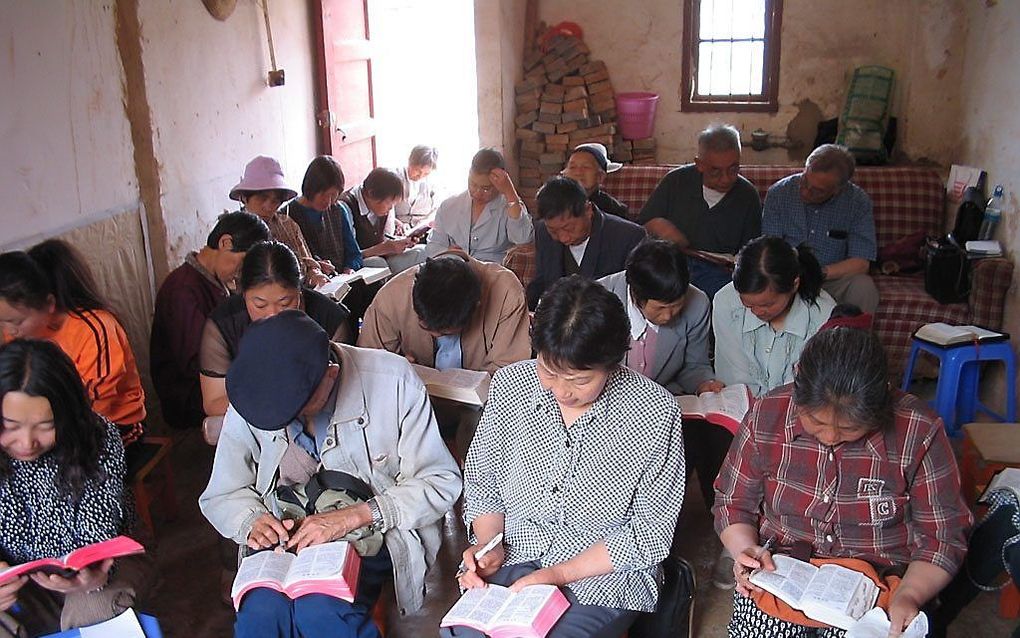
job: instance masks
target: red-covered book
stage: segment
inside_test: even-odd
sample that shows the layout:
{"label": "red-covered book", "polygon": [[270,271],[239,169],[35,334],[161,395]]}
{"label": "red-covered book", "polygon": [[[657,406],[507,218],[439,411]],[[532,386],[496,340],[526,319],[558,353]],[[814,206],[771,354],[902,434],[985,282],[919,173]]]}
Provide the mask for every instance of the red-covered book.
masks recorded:
{"label": "red-covered book", "polygon": [[747,386],[742,383],[725,387],[721,392],[707,392],[697,396],[691,395],[679,396],[675,397],[683,415],[703,419],[709,422],[723,427],[735,434],[750,407],[753,398]]}
{"label": "red-covered book", "polygon": [[266,587],[284,594],[292,599],[309,594],[323,594],[352,602],[355,596],[360,568],[360,557],[347,541],[335,541],[305,548],[297,554],[273,551],[264,551],[254,554],[243,559],[233,583],[231,594],[235,609],[239,609],[243,596],[254,588]]}
{"label": "red-covered book", "polygon": [[61,557],[40,559],[20,564],[0,571],[0,584],[10,581],[19,576],[35,572],[41,572],[65,575],[69,577],[89,566],[109,558],[115,558],[144,553],[144,547],[136,541],[126,536],[118,536],[110,540],[85,546]]}

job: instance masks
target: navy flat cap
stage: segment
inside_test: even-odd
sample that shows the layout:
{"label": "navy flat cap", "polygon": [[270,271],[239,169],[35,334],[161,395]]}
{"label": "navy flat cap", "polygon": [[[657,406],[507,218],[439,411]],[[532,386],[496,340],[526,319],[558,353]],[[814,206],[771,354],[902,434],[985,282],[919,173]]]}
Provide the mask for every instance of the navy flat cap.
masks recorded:
{"label": "navy flat cap", "polygon": [[322,380],[329,362],[329,339],[324,330],[301,310],[287,310],[274,316],[251,324],[241,339],[237,355],[229,367],[226,378],[226,386],[231,405],[251,426],[264,430],[279,430],[296,418]]}

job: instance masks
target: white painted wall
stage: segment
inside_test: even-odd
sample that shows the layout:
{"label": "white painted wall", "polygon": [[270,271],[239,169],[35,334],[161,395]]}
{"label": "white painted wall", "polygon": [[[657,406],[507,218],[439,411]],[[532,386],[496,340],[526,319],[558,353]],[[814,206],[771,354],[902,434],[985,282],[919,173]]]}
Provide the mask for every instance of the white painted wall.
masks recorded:
{"label": "white painted wall", "polygon": [[[964,63],[966,71],[960,90],[962,97],[961,142],[956,162],[983,168],[988,171],[989,185],[1002,183],[1007,193],[1007,202],[996,238],[1003,242],[1015,265],[1020,254],[1020,112],[1016,109],[1020,101],[1020,83],[1015,67],[1020,55],[1020,2],[975,2],[968,4],[967,13],[968,28]],[[1020,350],[1020,270],[1016,269],[1007,299],[1004,330],[1013,335],[1014,350]],[[1001,401],[1005,389],[999,376],[990,392]]]}
{"label": "white painted wall", "polygon": [[475,25],[478,95],[479,144],[483,147],[493,147],[503,152],[508,160],[511,175],[516,172],[514,119],[515,115],[514,84],[523,76],[524,20],[525,0],[475,0]]}
{"label": "white painted wall", "polygon": [[287,72],[286,86],[270,88],[265,84],[270,61],[262,13],[256,0],[239,0],[235,12],[224,23],[214,19],[199,1],[139,0],[146,85],[152,116],[156,157],[160,164],[164,216],[168,229],[172,268],[190,251],[202,245],[218,214],[238,206],[227,197],[229,189],[239,180],[244,164],[258,153],[278,157],[290,182],[297,189],[307,164],[316,153],[312,69],[314,65],[310,7],[304,0],[275,0],[269,4],[278,65]]}
{"label": "white painted wall", "polygon": [[111,0],[72,0],[57,2],[0,2],[0,39],[6,44],[0,67],[3,97],[0,101],[0,133],[4,156],[0,166],[0,191],[5,199],[0,211],[0,250],[28,246],[42,239],[129,210],[137,210],[139,197],[132,159],[133,147],[122,103],[122,73],[114,36],[114,19]]}
{"label": "white painted wall", "polygon": [[[815,123],[839,115],[852,69],[869,63],[892,67],[898,74],[893,111],[900,119],[899,147],[913,158],[929,158],[945,164],[959,141],[954,128],[960,111],[956,88],[962,68],[959,33],[962,17],[961,0],[896,0],[786,0],[784,4],[779,96],[780,108],[777,114],[680,113],[683,7],[681,0],[636,0],[613,6],[599,0],[541,0],[539,17],[551,26],[566,19],[581,25],[593,59],[605,60],[616,91],[653,91],[660,95],[655,129],[660,161],[675,163],[690,161],[695,152],[695,134],[713,121],[727,121],[738,125],[749,139],[750,131],[760,127],[773,134],[784,135],[806,100],[820,109],[821,118],[809,104],[805,106],[806,129],[813,141]],[[744,163],[788,163],[807,155],[808,147],[792,155],[781,149],[745,153]]]}

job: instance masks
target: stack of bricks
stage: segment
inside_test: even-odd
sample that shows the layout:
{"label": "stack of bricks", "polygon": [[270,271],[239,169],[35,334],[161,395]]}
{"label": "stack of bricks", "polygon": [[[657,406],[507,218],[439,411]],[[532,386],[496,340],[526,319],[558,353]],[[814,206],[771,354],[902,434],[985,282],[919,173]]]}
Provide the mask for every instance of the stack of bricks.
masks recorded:
{"label": "stack of bricks", "polygon": [[615,95],[605,62],[589,59],[590,51],[582,40],[572,36],[558,35],[547,41],[544,51],[536,47],[524,59],[525,78],[515,86],[516,116],[519,167],[519,192],[534,212],[534,198],[541,185],[564,168],[570,150],[580,144],[596,141],[606,146],[611,158],[623,162],[655,164],[655,139],[626,141],[617,133]]}

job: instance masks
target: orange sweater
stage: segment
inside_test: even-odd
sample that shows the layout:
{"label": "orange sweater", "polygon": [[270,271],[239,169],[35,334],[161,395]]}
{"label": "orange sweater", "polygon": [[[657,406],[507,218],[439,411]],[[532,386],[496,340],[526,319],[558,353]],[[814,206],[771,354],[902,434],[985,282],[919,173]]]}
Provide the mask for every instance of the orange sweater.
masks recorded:
{"label": "orange sweater", "polygon": [[[87,310],[80,314],[68,313],[63,325],[47,338],[58,345],[73,362],[83,382],[94,411],[119,426],[126,445],[141,437],[141,427],[124,427],[139,424],[145,419],[144,393],[134,356],[124,330],[114,315],[104,310]],[[4,334],[4,342],[10,341],[9,335]]]}

